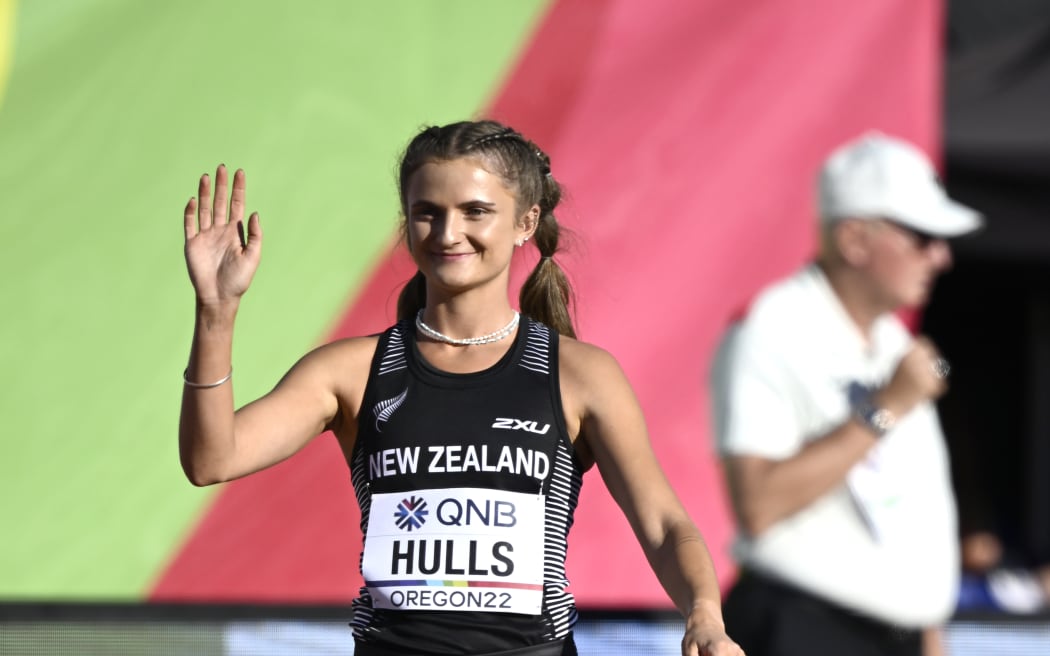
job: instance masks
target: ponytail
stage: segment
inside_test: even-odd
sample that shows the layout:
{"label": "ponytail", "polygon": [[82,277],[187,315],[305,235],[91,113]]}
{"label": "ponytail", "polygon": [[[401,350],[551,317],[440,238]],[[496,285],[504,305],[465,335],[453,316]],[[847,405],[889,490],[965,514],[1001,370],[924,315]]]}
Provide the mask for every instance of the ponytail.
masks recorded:
{"label": "ponytail", "polygon": [[575,338],[576,334],[569,308],[570,304],[575,305],[574,293],[565,273],[553,257],[558,252],[562,229],[551,210],[560,200],[561,188],[548,172],[543,180],[543,196],[540,202],[541,213],[537,227],[533,235],[533,240],[540,254],[540,259],[522,286],[519,296],[519,306],[523,313],[549,326],[560,334]]}
{"label": "ponytail", "polygon": [[425,277],[418,269],[415,274],[405,285],[400,292],[397,303],[397,316],[398,320],[407,319],[414,319],[420,310],[424,308],[426,304],[426,282]]}

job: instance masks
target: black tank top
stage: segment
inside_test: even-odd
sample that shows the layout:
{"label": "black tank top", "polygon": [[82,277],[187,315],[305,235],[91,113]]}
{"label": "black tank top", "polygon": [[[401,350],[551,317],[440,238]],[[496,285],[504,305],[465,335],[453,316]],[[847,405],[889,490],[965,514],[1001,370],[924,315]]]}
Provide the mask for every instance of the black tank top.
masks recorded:
{"label": "black tank top", "polygon": [[567,541],[583,477],[565,427],[558,377],[558,333],[524,316],[513,345],[495,366],[477,373],[453,374],[435,369],[419,355],[411,321],[401,321],[380,335],[358,419],[358,432],[350,464],[352,480],[361,511],[364,542],[360,568],[365,584],[353,605],[352,627],[357,644],[400,653],[453,654],[487,654],[558,641],[567,636],[578,618],[564,569]]}

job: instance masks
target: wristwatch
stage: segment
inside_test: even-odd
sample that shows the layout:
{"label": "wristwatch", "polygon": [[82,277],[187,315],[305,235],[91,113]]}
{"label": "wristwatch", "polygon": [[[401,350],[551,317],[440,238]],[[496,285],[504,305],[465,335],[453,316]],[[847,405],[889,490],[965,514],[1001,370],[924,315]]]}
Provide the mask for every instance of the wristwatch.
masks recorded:
{"label": "wristwatch", "polygon": [[881,438],[895,426],[897,420],[895,415],[890,410],[876,406],[869,395],[853,405],[853,415],[863,424]]}

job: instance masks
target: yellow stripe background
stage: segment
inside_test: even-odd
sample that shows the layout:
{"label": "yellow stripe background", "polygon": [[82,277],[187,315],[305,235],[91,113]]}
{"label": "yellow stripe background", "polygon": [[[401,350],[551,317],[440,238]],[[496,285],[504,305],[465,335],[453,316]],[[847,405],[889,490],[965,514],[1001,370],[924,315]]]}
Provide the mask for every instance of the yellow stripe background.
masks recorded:
{"label": "yellow stripe background", "polygon": [[16,0],[0,0],[0,104],[2,104],[7,80],[11,66],[13,47],[13,39],[15,8]]}

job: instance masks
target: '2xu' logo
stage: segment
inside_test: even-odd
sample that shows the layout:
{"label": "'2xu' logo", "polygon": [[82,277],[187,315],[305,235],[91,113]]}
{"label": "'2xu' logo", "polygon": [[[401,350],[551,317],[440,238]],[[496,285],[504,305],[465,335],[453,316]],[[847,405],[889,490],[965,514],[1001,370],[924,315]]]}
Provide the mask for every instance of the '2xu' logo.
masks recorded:
{"label": "'2xu' logo", "polygon": [[543,435],[548,432],[550,425],[545,423],[542,428],[538,428],[538,422],[534,421],[509,418],[496,418],[491,428],[514,430],[524,430],[536,434]]}

